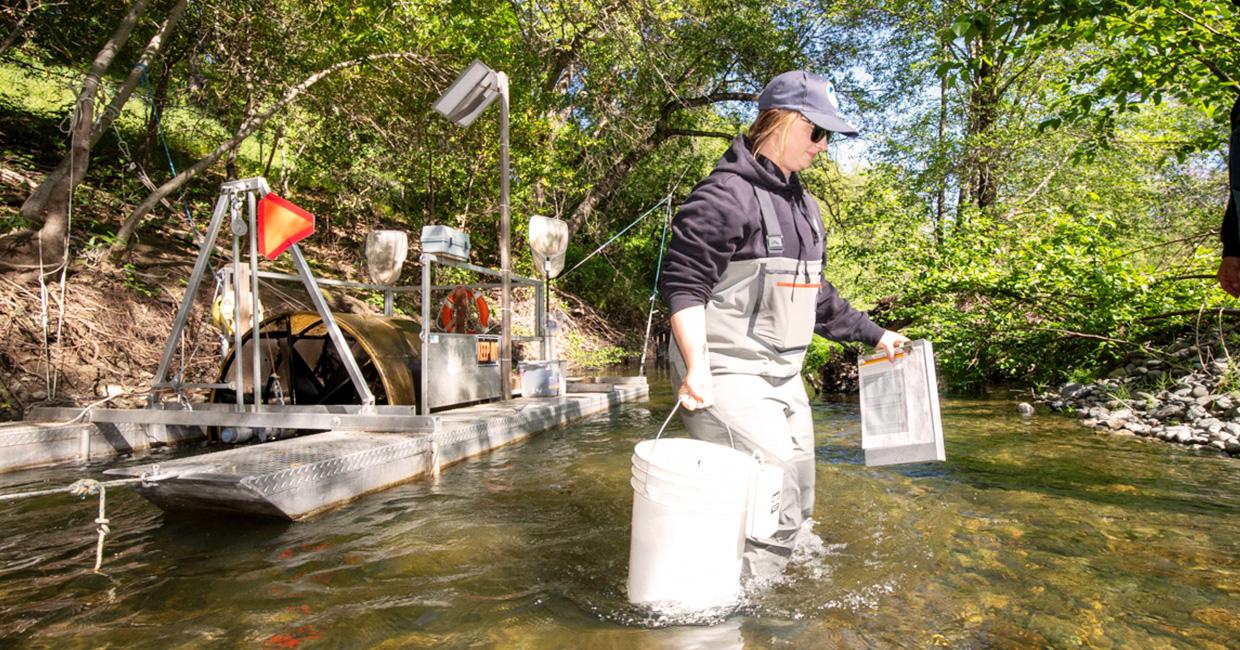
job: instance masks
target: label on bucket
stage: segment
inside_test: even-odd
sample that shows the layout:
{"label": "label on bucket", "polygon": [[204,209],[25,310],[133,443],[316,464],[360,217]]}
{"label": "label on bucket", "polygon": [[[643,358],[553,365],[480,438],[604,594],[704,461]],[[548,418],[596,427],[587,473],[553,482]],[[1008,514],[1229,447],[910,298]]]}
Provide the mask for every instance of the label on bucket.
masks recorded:
{"label": "label on bucket", "polygon": [[783,469],[775,465],[763,463],[758,465],[752,475],[746,536],[754,538],[768,538],[777,531],[782,500]]}

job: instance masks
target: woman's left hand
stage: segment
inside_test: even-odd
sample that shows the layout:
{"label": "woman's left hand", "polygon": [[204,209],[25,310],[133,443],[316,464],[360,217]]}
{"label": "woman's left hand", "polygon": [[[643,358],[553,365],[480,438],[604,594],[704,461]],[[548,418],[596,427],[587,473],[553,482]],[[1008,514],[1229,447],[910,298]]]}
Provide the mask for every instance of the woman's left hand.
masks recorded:
{"label": "woman's left hand", "polygon": [[894,361],[895,355],[899,347],[910,342],[909,338],[895,331],[886,330],[875,347],[878,350],[885,352],[889,361]]}

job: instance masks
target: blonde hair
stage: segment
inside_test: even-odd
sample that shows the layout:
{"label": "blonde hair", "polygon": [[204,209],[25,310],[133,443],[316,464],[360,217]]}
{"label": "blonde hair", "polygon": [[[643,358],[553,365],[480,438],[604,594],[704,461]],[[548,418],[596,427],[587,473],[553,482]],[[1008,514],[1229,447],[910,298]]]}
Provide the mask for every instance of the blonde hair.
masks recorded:
{"label": "blonde hair", "polygon": [[781,152],[785,148],[789,130],[794,123],[799,119],[799,112],[792,110],[776,108],[771,108],[760,112],[749,128],[748,137],[752,145],[752,150],[755,154],[761,150],[766,143],[775,137],[779,137],[777,151]]}

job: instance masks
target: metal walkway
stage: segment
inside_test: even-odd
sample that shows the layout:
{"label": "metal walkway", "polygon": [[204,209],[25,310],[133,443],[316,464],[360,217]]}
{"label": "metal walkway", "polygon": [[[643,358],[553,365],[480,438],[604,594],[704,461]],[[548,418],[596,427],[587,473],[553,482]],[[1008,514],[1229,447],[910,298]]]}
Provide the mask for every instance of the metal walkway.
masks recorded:
{"label": "metal walkway", "polygon": [[435,431],[413,433],[337,430],[153,464],[107,470],[107,475],[135,477],[147,474],[151,481],[132,487],[163,510],[212,510],[261,515],[296,520],[340,506],[359,497],[428,474],[435,474],[443,467],[556,426],[560,426],[624,403],[648,397],[648,387],[643,378],[600,379],[594,384],[569,384],[567,396],[552,398],[518,398],[504,402],[483,404],[436,414]]}

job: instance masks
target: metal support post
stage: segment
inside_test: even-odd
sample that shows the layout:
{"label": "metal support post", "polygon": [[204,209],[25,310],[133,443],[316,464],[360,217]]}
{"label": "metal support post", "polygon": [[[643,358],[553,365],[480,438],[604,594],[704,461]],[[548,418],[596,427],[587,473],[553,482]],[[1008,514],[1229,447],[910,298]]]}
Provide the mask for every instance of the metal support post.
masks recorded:
{"label": "metal support post", "polygon": [[[254,412],[261,411],[263,378],[261,374],[262,343],[260,334],[258,253],[257,248],[257,200],[271,191],[264,178],[256,177],[223,183],[206,237],[203,241],[152,385],[152,389],[173,387],[180,390],[181,382],[168,382],[168,374],[173,356],[188,319],[188,315],[210,260],[216,242],[226,216],[233,234],[231,269],[234,283],[233,388],[236,393],[236,411],[245,412],[244,358],[242,354],[241,283],[241,237],[249,235],[251,297],[252,383],[255,405]],[[323,322],[362,401],[363,410],[373,409],[376,399],[363,377],[354,355],[323,297],[306,261],[299,248],[294,244],[289,248],[300,279]],[[247,198],[248,219],[240,215],[240,202],[243,195]],[[192,387],[220,387],[224,384],[197,384]],[[153,392],[150,402],[154,406],[159,400]]]}
{"label": "metal support post", "polygon": [[501,301],[502,322],[500,358],[501,364],[501,395],[504,400],[510,400],[512,396],[511,376],[512,370],[511,309],[511,272],[509,256],[510,242],[510,221],[509,200],[510,190],[509,145],[509,86],[507,74],[497,71],[496,78],[499,91],[500,113],[500,177],[501,199],[500,204],[501,228],[500,241],[502,296]]}
{"label": "metal support post", "polygon": [[241,312],[242,303],[241,296],[241,262],[240,241],[247,231],[246,223],[239,217],[239,196],[236,192],[230,194],[230,211],[233,240],[232,249],[232,263],[234,302],[233,334],[234,342],[232,358],[234,365],[234,380],[236,384],[235,396],[238,413],[244,411],[244,359],[242,355]]}
{"label": "metal support post", "polygon": [[536,335],[540,337],[542,341],[542,358],[550,360],[549,331],[546,325],[547,312],[545,307],[544,298],[547,288],[546,282],[536,285],[535,290],[535,311]]}
{"label": "metal support post", "polygon": [[260,313],[257,237],[257,225],[256,202],[255,190],[247,191],[247,206],[249,214],[249,242],[251,294],[251,325],[250,329],[252,348],[252,362],[253,396],[254,412],[261,412],[263,380],[261,376],[261,339],[259,335]]}
{"label": "metal support post", "polygon": [[[174,324],[152,383],[152,389],[165,387],[171,360],[187,321],[188,316],[207,266],[229,205],[228,195],[222,193],[217,201],[207,233],[201,244],[199,253],[177,313],[174,319]],[[152,392],[150,399],[152,403],[158,399]]]}
{"label": "metal support post", "polygon": [[434,260],[433,256],[424,253],[420,257],[421,267],[421,326],[419,336],[421,345],[420,356],[420,376],[419,383],[421,387],[417,406],[419,415],[429,415],[429,388],[428,379],[429,357],[430,352],[429,339],[431,328],[431,312],[430,301],[431,279],[431,266]]}

